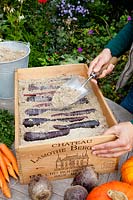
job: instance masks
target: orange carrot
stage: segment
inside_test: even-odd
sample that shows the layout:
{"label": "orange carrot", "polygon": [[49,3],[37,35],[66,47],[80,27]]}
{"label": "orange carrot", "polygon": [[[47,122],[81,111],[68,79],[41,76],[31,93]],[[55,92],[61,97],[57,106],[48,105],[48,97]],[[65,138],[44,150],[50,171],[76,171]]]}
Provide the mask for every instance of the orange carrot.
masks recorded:
{"label": "orange carrot", "polygon": [[6,181],[3,174],[2,173],[1,168],[0,170],[0,186],[4,195],[8,198],[11,198],[11,193]]}
{"label": "orange carrot", "polygon": [[[0,176],[0,188],[2,188],[3,183],[2,182],[2,178]],[[1,169],[0,168],[0,170],[1,170]]]}
{"label": "orange carrot", "polygon": [[7,169],[9,173],[13,178],[17,180],[18,179],[13,169],[12,165],[6,156],[3,154],[3,157],[7,167]]}
{"label": "orange carrot", "polygon": [[9,177],[6,164],[4,160],[2,152],[0,150],[0,166],[3,174],[6,180],[9,182]]}
{"label": "orange carrot", "polygon": [[18,176],[18,167],[17,163],[16,158],[10,149],[3,143],[0,144],[0,149],[6,156],[12,164],[13,168],[15,171]]}

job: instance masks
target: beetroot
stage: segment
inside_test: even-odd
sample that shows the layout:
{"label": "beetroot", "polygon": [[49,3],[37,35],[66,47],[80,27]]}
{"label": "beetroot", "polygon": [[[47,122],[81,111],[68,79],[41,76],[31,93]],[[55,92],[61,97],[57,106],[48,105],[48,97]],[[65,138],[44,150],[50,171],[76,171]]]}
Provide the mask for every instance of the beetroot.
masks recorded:
{"label": "beetroot", "polygon": [[83,187],[79,185],[74,185],[76,186],[72,186],[66,190],[64,196],[64,200],[86,200],[88,194],[87,190]]}
{"label": "beetroot", "polygon": [[32,200],[49,200],[51,198],[52,192],[52,185],[50,181],[49,181],[47,177],[39,174],[40,175],[35,175],[31,176],[31,177],[30,181],[28,185],[28,189],[29,195]]}
{"label": "beetroot", "polygon": [[80,185],[86,188],[89,193],[96,185],[97,187],[98,181],[98,176],[96,172],[95,172],[91,166],[85,168],[75,176],[73,180],[72,185]]}

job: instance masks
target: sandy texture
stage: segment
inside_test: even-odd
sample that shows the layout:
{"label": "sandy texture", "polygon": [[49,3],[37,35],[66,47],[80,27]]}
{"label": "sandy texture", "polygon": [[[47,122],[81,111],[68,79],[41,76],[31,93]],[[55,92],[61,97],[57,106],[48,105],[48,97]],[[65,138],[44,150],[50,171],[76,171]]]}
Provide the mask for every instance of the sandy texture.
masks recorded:
{"label": "sandy texture", "polygon": [[[19,106],[20,120],[20,124],[21,144],[25,145],[31,143],[24,140],[24,136],[25,132],[35,132],[33,133],[39,132],[44,134],[50,131],[56,131],[56,129],[52,126],[57,125],[67,125],[90,120],[98,120],[100,123],[100,125],[94,128],[81,128],[71,129],[69,134],[67,136],[63,136],[55,138],[44,140],[34,141],[35,143],[38,142],[49,143],[49,141],[53,142],[69,140],[78,139],[82,138],[83,139],[90,137],[88,136],[100,135],[108,126],[106,119],[102,112],[100,105],[89,83],[88,85],[89,91],[88,95],[79,101],[69,107],[65,109],[59,109],[54,107],[52,103],[52,98],[55,93],[65,82],[71,78],[71,76],[61,76],[63,77],[58,77],[51,79],[33,80],[24,81],[24,80],[19,81]],[[27,119],[31,122],[35,119],[34,118],[38,119],[39,118],[43,118],[48,119],[39,125],[35,125],[31,127],[25,127],[23,124],[24,120]],[[71,112],[87,110],[85,109],[95,109],[95,112],[85,113],[81,114],[77,113],[72,115]],[[67,121],[67,118],[74,118],[79,117],[83,118],[83,120],[71,122]],[[63,122],[62,119],[66,119]],[[82,79],[84,78],[78,77]]]}
{"label": "sandy texture", "polygon": [[76,102],[79,99],[80,93],[77,89],[72,88],[64,84],[64,85],[57,90],[53,96],[52,101],[52,105],[56,108],[62,109],[63,108],[67,107],[72,104]]}
{"label": "sandy texture", "polygon": [[0,62],[4,62],[13,61],[21,58],[25,56],[26,54],[26,52],[21,50],[22,51],[14,51],[8,48],[4,47],[0,47]]}

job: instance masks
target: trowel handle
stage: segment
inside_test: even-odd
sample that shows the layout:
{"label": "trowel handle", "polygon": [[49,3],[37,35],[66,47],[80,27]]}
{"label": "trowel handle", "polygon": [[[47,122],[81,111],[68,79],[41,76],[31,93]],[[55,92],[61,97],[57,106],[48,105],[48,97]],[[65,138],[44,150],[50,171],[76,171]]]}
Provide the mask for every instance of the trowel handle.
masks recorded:
{"label": "trowel handle", "polygon": [[112,57],[108,63],[104,65],[103,66],[100,71],[96,73],[94,72],[91,73],[87,80],[84,81],[81,87],[84,87],[89,81],[90,80],[93,78],[97,79],[96,78],[101,74],[102,74],[103,70],[107,69],[108,65],[111,64],[115,64],[113,65],[117,64],[118,60],[118,58],[116,57]]}
{"label": "trowel handle", "polygon": [[118,58],[116,57],[112,57],[108,63],[104,65],[103,66],[100,71],[95,73],[96,72],[92,72],[92,74],[90,74],[94,77],[92,78],[96,78],[101,75],[104,70],[107,69],[108,65],[111,64],[116,65],[118,61]]}

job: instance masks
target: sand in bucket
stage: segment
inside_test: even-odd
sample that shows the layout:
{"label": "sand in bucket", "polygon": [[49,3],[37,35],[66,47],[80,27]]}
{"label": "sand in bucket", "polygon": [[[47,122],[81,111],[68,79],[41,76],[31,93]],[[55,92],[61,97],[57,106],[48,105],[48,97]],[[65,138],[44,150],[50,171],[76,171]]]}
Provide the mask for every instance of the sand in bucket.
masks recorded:
{"label": "sand in bucket", "polygon": [[[14,78],[15,70],[21,68],[27,68],[28,66],[29,61],[30,47],[28,43],[27,44],[19,41],[2,41],[4,42],[0,42],[0,107],[5,108],[12,107],[14,102]],[[10,104],[10,106],[8,105],[6,104]]]}

